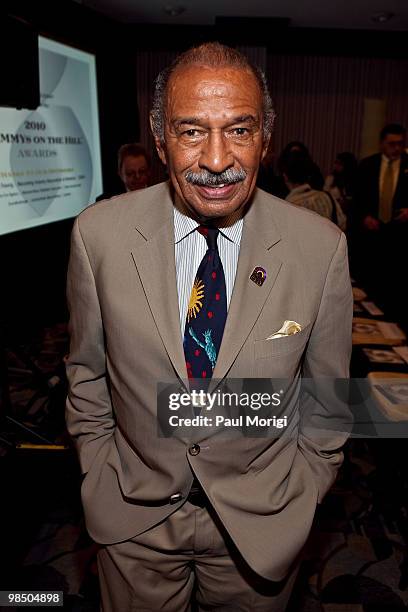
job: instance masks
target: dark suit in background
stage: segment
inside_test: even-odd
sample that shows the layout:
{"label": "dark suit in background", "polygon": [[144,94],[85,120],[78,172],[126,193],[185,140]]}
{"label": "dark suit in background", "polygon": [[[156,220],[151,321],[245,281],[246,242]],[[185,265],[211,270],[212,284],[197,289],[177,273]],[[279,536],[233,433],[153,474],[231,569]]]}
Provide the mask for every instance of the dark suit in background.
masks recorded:
{"label": "dark suit in background", "polygon": [[[380,178],[382,154],[378,153],[362,160],[358,168],[354,212],[352,222],[351,242],[352,264],[353,273],[364,283],[371,295],[377,299],[387,311],[387,315],[393,316],[402,322],[406,322],[406,310],[407,306],[402,293],[401,268],[407,255],[408,223],[397,220],[401,210],[408,207],[408,155],[404,152],[400,159],[400,167],[392,202],[391,220],[387,223],[381,223],[380,218]],[[363,225],[367,215],[379,221],[380,225],[379,229],[374,231],[367,230]]]}
{"label": "dark suit in background", "polygon": [[[379,188],[381,161],[382,156],[380,152],[362,160],[358,168],[356,198],[356,213],[361,220],[366,214],[378,218],[380,193]],[[400,209],[408,206],[408,156],[405,152],[401,157],[400,162],[400,170],[392,204],[394,216],[396,212]]]}

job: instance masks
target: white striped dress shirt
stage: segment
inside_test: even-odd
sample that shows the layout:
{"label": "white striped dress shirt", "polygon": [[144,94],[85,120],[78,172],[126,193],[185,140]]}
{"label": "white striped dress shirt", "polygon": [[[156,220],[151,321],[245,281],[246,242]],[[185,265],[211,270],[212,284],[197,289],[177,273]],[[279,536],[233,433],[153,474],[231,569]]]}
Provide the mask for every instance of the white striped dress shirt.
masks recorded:
{"label": "white striped dress shirt", "polygon": [[[207,243],[205,237],[196,230],[199,223],[174,206],[175,261],[181,334],[184,339],[185,325],[188,305],[192,288],[198,268],[207,250]],[[236,273],[243,225],[243,221],[240,211],[228,218],[219,229],[220,231],[217,242],[220,257],[224,271],[226,287],[227,310],[230,304]]]}

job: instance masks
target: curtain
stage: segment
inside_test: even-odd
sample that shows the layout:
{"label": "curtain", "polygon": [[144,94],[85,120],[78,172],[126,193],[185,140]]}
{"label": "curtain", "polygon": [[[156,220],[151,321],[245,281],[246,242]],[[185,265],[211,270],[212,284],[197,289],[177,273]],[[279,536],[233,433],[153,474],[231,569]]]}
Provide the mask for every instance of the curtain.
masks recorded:
{"label": "curtain", "polygon": [[348,150],[358,156],[363,118],[364,98],[384,99],[386,103],[386,122],[397,122],[408,126],[408,89],[406,85],[408,70],[408,61],[399,59],[305,56],[285,56],[269,55],[267,67],[268,80],[278,116],[273,137],[274,150],[278,154],[287,143],[293,140],[300,140],[306,144],[315,160],[325,174],[329,173],[337,153]]}

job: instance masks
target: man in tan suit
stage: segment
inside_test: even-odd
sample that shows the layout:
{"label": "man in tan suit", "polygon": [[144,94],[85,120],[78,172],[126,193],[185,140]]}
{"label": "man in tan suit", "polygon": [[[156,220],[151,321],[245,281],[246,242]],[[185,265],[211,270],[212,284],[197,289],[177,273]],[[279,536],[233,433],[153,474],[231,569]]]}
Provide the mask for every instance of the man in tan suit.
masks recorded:
{"label": "man in tan suit", "polygon": [[[352,303],[344,235],[328,220],[255,189],[257,171],[269,141],[274,114],[264,78],[240,53],[212,42],[185,53],[157,79],[151,122],[158,152],[167,167],[171,181],[90,206],[78,218],[74,226],[68,284],[70,310],[71,348],[67,364],[70,388],[67,406],[68,428],[76,443],[84,476],[82,495],[88,531],[101,546],[98,556],[103,611],[189,611],[193,590],[200,610],[218,610],[282,612],[286,607],[299,563],[299,555],[309,533],[315,510],[334,480],[342,459],[341,447],[348,435],[331,421],[342,416],[327,393],[299,401],[299,377],[322,378],[347,377],[350,356]],[[189,389],[183,341],[186,315],[194,305],[189,299],[198,264],[206,250],[202,226],[217,228],[217,250],[225,275],[227,318],[209,389],[228,379],[285,379],[287,426],[278,437],[242,434],[238,427],[228,436],[209,427],[191,428],[188,435],[159,436],[156,417],[157,383],[177,380],[179,390]],[[324,432],[313,432],[307,421],[308,414],[324,423]]]}

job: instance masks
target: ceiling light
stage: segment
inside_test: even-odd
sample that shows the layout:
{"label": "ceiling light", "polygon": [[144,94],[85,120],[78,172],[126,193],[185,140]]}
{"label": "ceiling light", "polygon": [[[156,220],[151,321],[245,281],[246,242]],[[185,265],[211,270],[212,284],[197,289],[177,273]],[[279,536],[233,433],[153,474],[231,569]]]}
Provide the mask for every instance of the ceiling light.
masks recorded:
{"label": "ceiling light", "polygon": [[172,17],[176,17],[183,13],[186,9],[184,6],[180,5],[165,5],[163,9],[166,14]]}
{"label": "ceiling light", "polygon": [[381,11],[376,13],[371,16],[371,20],[376,23],[385,23],[387,22],[395,16],[394,13],[385,11]]}

